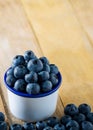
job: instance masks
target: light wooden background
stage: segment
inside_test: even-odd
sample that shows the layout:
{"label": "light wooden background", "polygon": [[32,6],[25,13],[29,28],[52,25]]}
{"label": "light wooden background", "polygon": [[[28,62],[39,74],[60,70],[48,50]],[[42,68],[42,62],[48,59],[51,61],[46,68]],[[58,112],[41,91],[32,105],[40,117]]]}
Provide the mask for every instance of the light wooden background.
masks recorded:
{"label": "light wooden background", "polygon": [[0,87],[0,111],[2,111],[6,114],[6,118],[10,123],[15,122],[21,122],[11,115],[8,107],[8,103],[6,89],[3,81],[3,77],[5,70],[9,67],[13,57],[17,54],[23,54],[25,50],[32,49],[39,57],[44,55],[51,61],[49,62],[56,64],[61,72],[63,77],[63,81],[59,91],[59,96],[58,100],[57,109],[55,113],[56,116],[61,117],[63,114],[63,108],[66,104],[70,103],[74,103],[78,106],[81,103],[87,103],[91,106],[93,111],[93,52],[93,0],[0,0]]}

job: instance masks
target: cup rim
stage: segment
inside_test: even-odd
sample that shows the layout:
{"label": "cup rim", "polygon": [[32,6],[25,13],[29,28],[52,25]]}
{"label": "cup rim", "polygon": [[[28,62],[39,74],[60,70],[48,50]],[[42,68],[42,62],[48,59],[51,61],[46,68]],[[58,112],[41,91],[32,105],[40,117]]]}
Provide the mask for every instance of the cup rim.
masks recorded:
{"label": "cup rim", "polygon": [[58,81],[57,85],[51,90],[49,92],[37,94],[36,95],[32,94],[30,94],[19,92],[14,89],[7,84],[6,81],[7,71],[9,70],[7,70],[4,75],[4,82],[7,89],[13,93],[19,96],[29,98],[38,98],[47,96],[53,94],[56,90],[57,92],[57,89],[61,86],[62,80],[62,76],[60,72],[59,71],[57,75],[59,80]]}

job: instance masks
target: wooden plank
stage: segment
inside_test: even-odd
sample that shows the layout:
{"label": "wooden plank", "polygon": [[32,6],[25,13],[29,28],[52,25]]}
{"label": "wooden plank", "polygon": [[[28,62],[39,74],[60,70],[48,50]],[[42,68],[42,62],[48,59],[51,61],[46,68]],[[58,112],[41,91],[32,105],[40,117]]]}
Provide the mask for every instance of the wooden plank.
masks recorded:
{"label": "wooden plank", "polygon": [[74,0],[76,1],[72,0],[69,0],[75,13],[77,16],[78,20],[81,25],[82,29],[84,30],[86,35],[87,35],[88,38],[91,43],[91,44],[93,48],[93,16],[92,18],[93,10],[93,0],[83,0],[85,1],[81,0],[83,1],[79,0]]}
{"label": "wooden plank", "polygon": [[92,106],[93,109],[93,104],[91,99],[93,99],[93,93],[92,95],[93,89],[93,60],[93,53],[90,41],[88,39],[85,34],[84,30],[82,29],[77,17],[75,14],[71,5],[67,0],[44,0],[46,1],[38,0],[39,1],[33,0],[21,0],[23,4],[25,10],[30,23],[34,30],[44,54],[49,58],[51,63],[55,63],[59,68],[61,72],[63,77],[63,81],[62,85],[60,89],[60,95],[62,100],[65,106],[68,103],[72,103],[72,102],[78,105],[81,103],[86,102]]}
{"label": "wooden plank", "polygon": [[[19,0],[12,1],[10,0],[3,0],[5,1],[0,0],[0,80],[2,93],[5,101],[5,104],[3,105],[7,106],[5,108],[7,112],[8,116],[10,120],[10,123],[22,123],[22,121],[17,119],[13,116],[12,115],[8,107],[8,102],[6,89],[3,81],[3,77],[6,70],[11,64],[12,59],[15,55],[19,54],[23,54],[25,50],[30,50],[30,49],[34,51],[37,56],[42,56],[43,54],[41,49],[38,43],[38,42],[37,38],[36,38],[34,33],[25,15],[25,13],[21,4]],[[62,109],[62,107],[62,105],[60,99],[58,101],[58,105],[59,103]],[[58,114],[60,111],[58,107],[57,112]],[[62,110],[61,109],[61,114],[62,112]],[[1,101],[0,103],[1,105]]]}

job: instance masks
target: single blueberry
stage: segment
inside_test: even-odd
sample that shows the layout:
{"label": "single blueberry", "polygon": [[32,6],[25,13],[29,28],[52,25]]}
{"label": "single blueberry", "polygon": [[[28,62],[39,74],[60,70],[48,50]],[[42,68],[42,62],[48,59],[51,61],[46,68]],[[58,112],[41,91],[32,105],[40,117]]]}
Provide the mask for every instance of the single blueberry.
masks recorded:
{"label": "single blueberry", "polygon": [[32,59],[31,61],[30,59],[27,65],[28,70],[31,71],[39,72],[40,71],[43,69],[43,63],[38,59]]}
{"label": "single blueberry", "polygon": [[58,78],[56,74],[52,73],[50,73],[50,78],[48,79],[52,82],[53,86],[57,85],[58,81]]}
{"label": "single blueberry", "polygon": [[52,85],[51,81],[47,80],[41,83],[41,88],[42,92],[47,92],[51,90],[52,90]]}
{"label": "single blueberry", "polygon": [[45,57],[40,57],[39,59],[41,60],[43,64],[49,64],[49,62],[47,58]]}
{"label": "single blueberry", "polygon": [[26,83],[24,79],[19,79],[15,82],[14,87],[14,89],[17,91],[22,92],[26,92]]}
{"label": "single blueberry", "polygon": [[24,57],[24,58],[27,62],[31,59],[37,58],[36,57],[33,51],[29,50],[27,50],[26,52],[25,50]]}
{"label": "single blueberry", "polygon": [[91,122],[93,125],[93,112],[89,112],[91,113],[88,113],[86,117],[87,117],[87,120]]}
{"label": "single blueberry", "polygon": [[54,130],[66,130],[64,125],[60,123],[61,124],[57,124],[54,126]]}
{"label": "single blueberry", "polygon": [[40,92],[40,88],[39,84],[35,83],[29,83],[28,85],[27,83],[26,92],[29,94],[39,94]]}
{"label": "single blueberry", "polygon": [[62,124],[66,125],[72,118],[70,117],[72,116],[67,115],[63,115],[65,116],[62,116],[60,120]]}
{"label": "single blueberry", "polygon": [[7,130],[7,123],[4,121],[0,121],[0,130]]}
{"label": "single blueberry", "polygon": [[0,112],[0,121],[5,121],[5,116],[3,112]]}
{"label": "single blueberry", "polygon": [[36,130],[35,125],[33,123],[29,122],[25,122],[23,125],[24,130]]}
{"label": "single blueberry", "polygon": [[80,104],[78,108],[80,113],[82,113],[86,115],[91,112],[91,108],[88,104],[84,103],[82,104]]}
{"label": "single blueberry", "polygon": [[6,74],[7,76],[10,75],[14,75],[14,68],[11,67],[10,70],[9,68]]}
{"label": "single blueberry", "polygon": [[64,113],[67,115],[73,116],[79,113],[77,106],[73,104],[67,104],[65,108],[64,109]]}
{"label": "single blueberry", "polygon": [[18,55],[14,57],[12,61],[12,67],[14,67],[20,65],[24,65],[25,64],[25,60],[23,56],[22,55]]}
{"label": "single blueberry", "polygon": [[47,120],[47,122],[48,126],[53,127],[60,122],[58,118],[54,116],[55,117],[49,117]]}
{"label": "single blueberry", "polygon": [[36,124],[36,129],[39,130],[43,130],[47,125],[48,124],[44,121],[38,121]]}
{"label": "single blueberry", "polygon": [[22,65],[19,65],[15,67],[14,70],[14,76],[17,78],[23,78],[25,75],[26,73],[27,75],[28,71],[26,67]]}
{"label": "single blueberry", "polygon": [[38,77],[39,81],[44,81],[49,79],[49,72],[45,71],[42,71],[38,73]]}
{"label": "single blueberry", "polygon": [[7,75],[6,79],[6,83],[10,86],[13,87],[15,82],[16,82],[16,78],[12,75]]}
{"label": "single blueberry", "polygon": [[19,124],[14,124],[10,125],[10,130],[23,130],[22,126]]}
{"label": "single blueberry", "polygon": [[53,130],[53,128],[49,126],[48,126],[43,129],[44,130]]}
{"label": "single blueberry", "polygon": [[93,124],[91,122],[87,121],[83,121],[81,124],[81,130],[93,130]]}
{"label": "single blueberry", "polygon": [[80,127],[79,126],[78,122],[77,122],[74,120],[70,120],[66,125],[66,129],[69,130],[73,127],[77,129],[75,130],[79,130]]}
{"label": "single blueberry", "polygon": [[58,74],[59,71],[57,66],[54,64],[50,64],[50,73],[53,73]]}
{"label": "single blueberry", "polygon": [[79,124],[84,121],[86,120],[86,118],[84,114],[80,113],[77,114],[73,116],[73,120],[77,121]]}
{"label": "single blueberry", "polygon": [[32,71],[30,73],[25,75],[25,81],[28,83],[34,83],[38,81],[38,76],[36,72]]}
{"label": "single blueberry", "polygon": [[43,68],[42,71],[46,71],[50,73],[50,66],[47,64],[43,64]]}

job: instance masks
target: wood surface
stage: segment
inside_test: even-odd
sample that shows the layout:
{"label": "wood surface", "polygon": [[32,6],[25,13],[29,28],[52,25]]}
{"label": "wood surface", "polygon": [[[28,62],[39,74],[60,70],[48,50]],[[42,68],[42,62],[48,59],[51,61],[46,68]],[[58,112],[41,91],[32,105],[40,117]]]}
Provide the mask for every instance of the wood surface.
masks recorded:
{"label": "wood surface", "polygon": [[18,54],[23,54],[25,50],[31,49],[35,52],[38,57],[45,55],[50,61],[50,63],[54,63],[58,66],[63,78],[62,84],[59,90],[59,96],[58,100],[57,109],[54,115],[61,117],[63,114],[63,108],[66,104],[70,103],[74,103],[78,105],[85,102],[91,105],[93,111],[93,102],[92,104],[93,96],[93,39],[93,20],[92,16],[93,12],[93,0],[87,0],[83,1],[79,0],[40,0],[3,0],[5,1],[0,0],[0,94],[1,92],[0,101],[0,111],[4,112],[8,118],[9,123],[17,122],[19,123],[23,123],[22,121],[15,118],[11,113],[8,106],[7,92],[3,81],[3,77],[6,70],[9,67],[13,57]]}

